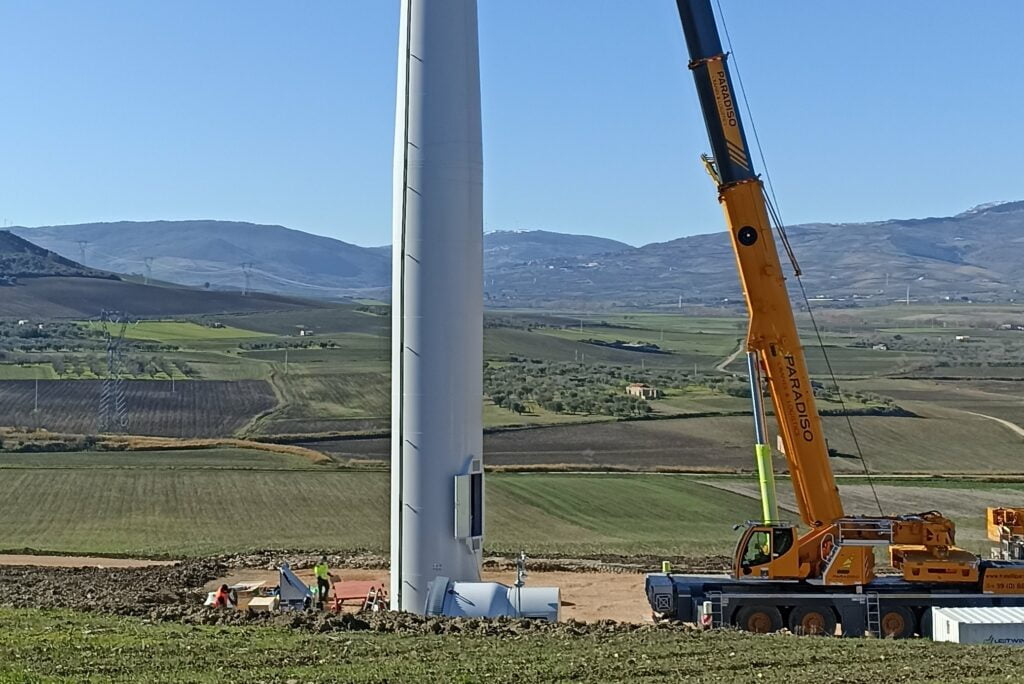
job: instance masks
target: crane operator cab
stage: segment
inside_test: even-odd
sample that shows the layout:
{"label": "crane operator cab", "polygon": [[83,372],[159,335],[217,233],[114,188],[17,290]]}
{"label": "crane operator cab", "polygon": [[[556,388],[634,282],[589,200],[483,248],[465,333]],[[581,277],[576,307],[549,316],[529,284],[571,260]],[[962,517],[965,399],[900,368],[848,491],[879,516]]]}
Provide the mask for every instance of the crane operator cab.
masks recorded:
{"label": "crane operator cab", "polygon": [[794,579],[798,578],[799,556],[798,547],[796,543],[797,531],[791,524],[766,524],[758,522],[748,522],[739,540],[734,559],[734,569],[733,574],[735,579]]}

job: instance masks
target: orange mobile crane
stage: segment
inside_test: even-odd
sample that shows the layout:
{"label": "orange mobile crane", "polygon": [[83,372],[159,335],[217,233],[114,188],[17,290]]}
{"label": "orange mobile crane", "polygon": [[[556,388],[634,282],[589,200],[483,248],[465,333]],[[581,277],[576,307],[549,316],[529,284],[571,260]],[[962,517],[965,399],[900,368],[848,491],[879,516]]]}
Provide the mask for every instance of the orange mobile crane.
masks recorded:
{"label": "orange mobile crane", "polygon": [[[747,523],[737,547],[729,580],[662,573],[647,575],[646,590],[655,616],[697,621],[703,609],[714,625],[731,624],[749,631],[768,632],[787,626],[795,632],[833,634],[840,623],[844,634],[859,635],[867,631],[897,638],[930,633],[931,606],[1024,605],[1024,563],[983,559],[955,545],[955,524],[936,511],[910,515],[849,516],[844,510],[828,458],[828,451],[786,285],[762,182],[755,172],[710,0],[677,0],[695,82],[714,157],[702,157],[717,186],[736,258],[749,315],[747,343],[754,412],[756,447],[764,501],[771,499],[770,469],[760,375],[764,377],[774,409],[802,526],[778,522],[767,503],[765,520]],[[875,549],[885,547],[897,576],[875,577]]]}

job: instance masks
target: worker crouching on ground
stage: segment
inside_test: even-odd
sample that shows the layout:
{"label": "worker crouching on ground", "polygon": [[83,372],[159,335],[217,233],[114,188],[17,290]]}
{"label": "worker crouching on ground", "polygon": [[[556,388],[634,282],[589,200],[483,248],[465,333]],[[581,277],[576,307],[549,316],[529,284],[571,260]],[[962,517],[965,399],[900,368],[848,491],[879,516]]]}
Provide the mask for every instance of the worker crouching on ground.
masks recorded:
{"label": "worker crouching on ground", "polygon": [[232,604],[232,602],[229,588],[227,584],[222,584],[215,593],[214,596],[212,606],[215,608],[229,608]]}
{"label": "worker crouching on ground", "polygon": [[331,582],[327,557],[324,555],[314,567],[314,571],[317,582],[317,596],[318,608],[322,610],[330,592]]}

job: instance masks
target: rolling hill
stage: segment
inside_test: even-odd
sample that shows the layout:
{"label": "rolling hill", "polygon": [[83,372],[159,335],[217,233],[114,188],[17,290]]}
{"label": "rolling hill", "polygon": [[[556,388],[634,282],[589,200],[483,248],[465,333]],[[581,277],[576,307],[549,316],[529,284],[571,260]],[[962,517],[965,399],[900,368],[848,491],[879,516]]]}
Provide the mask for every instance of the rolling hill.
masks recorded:
{"label": "rolling hill", "polygon": [[0,276],[8,284],[14,284],[18,278],[32,278],[50,276],[56,276],[119,279],[115,274],[88,268],[32,243],[4,229],[0,234]]}
{"label": "rolling hill", "polygon": [[390,284],[390,254],[385,250],[377,251],[279,226],[225,221],[188,221],[116,222],[11,229],[17,234],[55,252],[76,258],[89,266],[120,273],[145,273],[149,257],[152,278],[171,282],[220,290],[244,290],[248,269],[252,289],[303,296],[334,297],[355,291],[385,288]]}
{"label": "rolling hill", "polygon": [[0,231],[0,317],[93,317],[105,309],[128,311],[133,315],[154,317],[232,312],[255,312],[309,307],[312,303],[272,294],[204,291],[200,289],[135,282],[113,273],[87,267],[36,245],[7,231]]}
{"label": "rolling hill", "polygon": [[[811,224],[789,227],[789,237],[804,272],[808,295],[825,299],[888,301],[906,297],[908,286],[912,300],[933,300],[964,298],[1004,301],[1017,298],[1024,285],[1024,201],[979,206],[955,216],[842,224]],[[119,223],[11,229],[65,256],[78,254],[81,240],[87,241],[84,264],[92,268],[135,273],[145,268],[146,257],[152,257],[152,276],[165,280],[220,289],[238,289],[244,285],[243,263],[248,263],[254,289],[313,297],[348,295],[387,297],[391,254],[388,247],[366,248],[277,226],[214,221]],[[685,302],[708,304],[741,298],[732,251],[724,231],[636,247],[604,238],[539,231],[501,231],[485,234],[486,300],[490,306],[596,308],[614,306],[654,308]]]}

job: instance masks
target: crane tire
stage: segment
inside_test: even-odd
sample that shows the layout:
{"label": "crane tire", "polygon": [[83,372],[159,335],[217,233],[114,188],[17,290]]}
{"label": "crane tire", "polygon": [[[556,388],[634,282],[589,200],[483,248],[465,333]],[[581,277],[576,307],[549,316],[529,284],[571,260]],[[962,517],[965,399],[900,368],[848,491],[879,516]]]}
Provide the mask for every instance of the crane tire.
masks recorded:
{"label": "crane tire", "polygon": [[802,635],[827,636],[835,636],[837,621],[834,611],[830,606],[824,605],[817,606],[795,606],[790,613],[788,624],[789,629],[793,634]]}
{"label": "crane tire", "polygon": [[919,624],[918,633],[921,638],[932,639],[933,635],[933,624],[931,608],[927,606],[922,609]]}
{"label": "crane tire", "polygon": [[890,606],[881,608],[880,615],[880,637],[884,638],[903,639],[912,637],[918,631],[915,616],[911,609],[903,606]]}
{"label": "crane tire", "polygon": [[754,633],[773,633],[783,628],[783,621],[781,613],[777,607],[766,605],[754,605],[741,608],[736,612],[732,623],[743,631]]}

